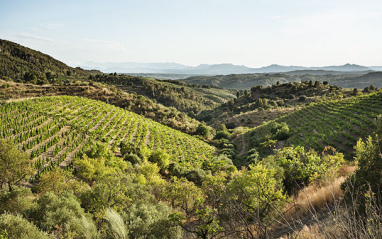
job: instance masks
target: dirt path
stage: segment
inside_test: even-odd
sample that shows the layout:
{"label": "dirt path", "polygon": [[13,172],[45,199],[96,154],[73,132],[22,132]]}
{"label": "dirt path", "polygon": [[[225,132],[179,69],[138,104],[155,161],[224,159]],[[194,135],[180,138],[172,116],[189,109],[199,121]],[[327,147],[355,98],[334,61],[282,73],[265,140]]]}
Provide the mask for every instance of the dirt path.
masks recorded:
{"label": "dirt path", "polygon": [[241,134],[240,136],[239,134],[240,139],[238,139],[238,145],[241,145],[241,150],[239,154],[237,155],[240,156],[245,155],[248,151],[248,145],[245,138],[245,134]]}

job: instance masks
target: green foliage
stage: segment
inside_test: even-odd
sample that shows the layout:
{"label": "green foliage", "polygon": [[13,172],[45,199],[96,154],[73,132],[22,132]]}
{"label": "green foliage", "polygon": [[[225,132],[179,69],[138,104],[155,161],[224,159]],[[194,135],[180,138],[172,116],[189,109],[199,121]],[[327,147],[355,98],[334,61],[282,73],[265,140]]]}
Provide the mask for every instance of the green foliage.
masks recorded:
{"label": "green foliage", "polygon": [[119,145],[121,154],[124,155],[130,154],[134,154],[138,155],[139,153],[139,149],[134,143],[123,140],[125,141],[121,141]]}
{"label": "green foliage", "polygon": [[123,86],[123,91],[130,93],[135,93],[139,95],[147,97],[170,108],[174,108],[183,113],[183,117],[187,117],[185,113],[192,116],[204,110],[208,110],[213,108],[224,101],[235,97],[230,90],[226,90],[221,88],[214,88],[208,87],[208,89],[195,84],[187,84],[178,80],[156,80],[143,77],[123,75],[108,75],[102,74],[94,76],[96,77],[92,80],[112,85]]}
{"label": "green foliage", "polygon": [[0,139],[0,189],[7,184],[9,191],[12,191],[14,185],[18,185],[21,181],[32,174],[32,170],[31,163],[27,156],[24,152],[20,152],[14,144],[9,143],[2,139]]}
{"label": "green foliage", "polygon": [[196,200],[197,201],[202,200],[203,194],[202,190],[197,187],[193,182],[189,182],[186,178],[181,178],[173,177],[172,182],[167,184],[163,191],[162,189],[161,195],[166,201],[170,202],[173,207],[174,208],[178,207],[182,209],[186,212],[193,209],[192,208]]}
{"label": "green foliage", "polygon": [[127,163],[120,159],[113,156],[111,159],[103,158],[90,158],[85,154],[82,158],[78,159],[74,162],[74,167],[76,168],[78,176],[90,184],[96,181],[101,180],[108,177],[113,177],[117,174],[120,173],[128,168]]}
{"label": "green foliage", "polygon": [[72,219],[78,218],[82,218],[82,216],[86,216],[84,210],[81,206],[80,201],[70,191],[59,196],[52,193],[48,193],[42,196],[37,200],[35,205],[29,210],[27,212],[28,217],[32,218],[42,230],[53,231],[57,229],[57,225],[61,227],[65,230],[69,230],[70,226],[76,224]]}
{"label": "green foliage", "polygon": [[90,149],[85,152],[86,155],[90,158],[104,158],[108,160],[110,160],[114,158],[114,154],[110,149],[107,144],[97,142],[91,146]]}
{"label": "green foliage", "polygon": [[153,152],[149,158],[149,161],[153,163],[156,163],[161,170],[167,169],[170,163],[170,155],[169,155],[163,150],[157,150]]}
{"label": "green foliage", "polygon": [[288,126],[285,121],[281,123],[273,122],[270,127],[271,127],[270,130],[272,134],[272,138],[278,140],[285,140],[289,138],[291,134]]}
{"label": "green foliage", "polygon": [[130,189],[133,180],[129,176],[121,174],[115,174],[115,175],[108,177],[103,178],[98,180],[96,184],[91,188],[83,192],[80,196],[82,202],[82,206],[88,211],[92,213],[100,213],[107,209],[111,207],[120,208],[122,209],[127,207],[130,203]]}
{"label": "green foliage", "polygon": [[217,173],[218,172],[223,171],[229,174],[231,174],[237,171],[236,167],[233,164],[231,159],[226,156],[227,155],[222,154],[222,155],[217,156],[210,159],[205,160],[203,163],[202,168],[207,171],[209,171],[213,174]]}
{"label": "green foliage", "polygon": [[0,232],[7,232],[5,233],[1,233],[6,236],[2,238],[15,239],[46,239],[50,238],[47,234],[41,231],[33,224],[24,218],[20,215],[19,214],[15,215],[9,213],[5,213],[0,215]]}
{"label": "green foliage", "polygon": [[33,198],[33,195],[30,188],[20,187],[15,186],[12,191],[7,191],[5,190],[1,191],[0,198],[0,214],[7,212],[15,214],[22,214],[23,212],[31,207]]}
{"label": "green foliage", "polygon": [[124,160],[131,163],[133,165],[139,164],[138,165],[142,163],[142,160],[138,155],[131,153],[127,154],[124,155]]}
{"label": "green foliage", "polygon": [[72,68],[48,55],[39,52],[9,41],[0,39],[0,77],[9,77],[15,80],[19,80],[23,78],[29,83],[38,84],[47,83],[49,79],[51,83],[54,78],[53,74],[57,76],[65,76],[67,71],[74,74],[77,77],[87,77],[90,75],[90,71],[86,71],[80,68]]}
{"label": "green foliage", "polygon": [[211,131],[210,127],[207,126],[207,125],[200,123],[196,129],[196,134],[201,136],[206,139],[211,137]]}
{"label": "green foliage", "polygon": [[[233,178],[227,185],[227,195],[231,202],[237,206],[232,207],[234,211],[231,211],[233,217],[241,215],[248,219],[245,220],[254,221],[259,220],[263,221],[272,218],[272,215],[282,208],[287,199],[286,195],[284,195],[281,188],[279,187],[280,183],[276,181],[275,175],[277,171],[260,164],[255,165],[250,165],[248,171],[245,171]],[[237,215],[234,216],[235,212]]]}
{"label": "green foliage", "polygon": [[382,121],[382,115],[380,115],[375,119],[376,127],[376,134],[367,138],[366,141],[359,139],[355,148],[356,152],[356,156],[355,158],[358,163],[358,167],[354,174],[346,180],[342,186],[346,193],[345,196],[349,202],[351,198],[357,198],[358,200],[356,207],[358,207],[361,214],[365,214],[365,203],[367,200],[367,195],[373,194],[377,199],[377,207],[381,208],[382,188],[381,174],[382,170]]}
{"label": "green foliage", "polygon": [[37,188],[37,192],[41,194],[46,194],[44,193],[52,192],[56,194],[56,195],[60,195],[67,191],[72,190],[77,196],[82,191],[86,189],[87,185],[79,180],[70,172],[66,170],[62,170],[60,167],[56,167],[50,171],[44,173],[40,176],[39,181]]}
{"label": "green foliage", "polygon": [[133,203],[122,215],[123,219],[127,226],[129,233],[129,238],[181,238],[181,228],[169,219],[169,214],[170,215],[172,211],[170,207],[162,203]]}
{"label": "green foliage", "polygon": [[231,136],[231,134],[227,131],[217,131],[216,135],[215,135],[214,139],[224,139],[222,138],[226,139],[229,139]]}
{"label": "green foliage", "polygon": [[[382,108],[380,103],[382,99],[382,91],[366,95],[362,95],[342,100],[329,100],[317,102],[282,117],[274,121],[279,124],[284,122],[288,125],[290,136],[283,144],[287,146],[296,145],[300,145],[308,148],[312,148],[319,152],[323,151],[326,146],[330,146],[345,154],[346,159],[351,160],[355,157],[353,147],[359,138],[365,138],[372,133],[374,126],[374,118],[378,115],[382,113]],[[264,135],[272,134],[270,131],[272,124],[264,124],[248,132],[251,142],[252,148],[257,147]],[[350,90],[348,94],[352,94]]]}
{"label": "green foliage", "polygon": [[288,193],[293,193],[303,187],[308,185],[312,182],[324,178],[327,174],[332,172],[339,168],[344,161],[343,154],[334,151],[332,154],[325,154],[320,157],[314,150],[306,150],[301,146],[297,146],[295,147],[286,147],[281,150],[275,155],[269,156],[270,159],[275,161],[280,166],[284,169],[284,178],[283,183]]}

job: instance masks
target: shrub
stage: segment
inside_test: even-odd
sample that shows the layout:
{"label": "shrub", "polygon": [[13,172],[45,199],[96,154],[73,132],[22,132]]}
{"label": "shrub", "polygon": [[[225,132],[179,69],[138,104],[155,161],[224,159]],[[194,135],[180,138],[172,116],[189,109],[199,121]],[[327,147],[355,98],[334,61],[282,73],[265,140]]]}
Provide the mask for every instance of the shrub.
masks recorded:
{"label": "shrub", "polygon": [[289,126],[284,122],[280,123],[274,122],[273,124],[272,122],[271,128],[270,130],[272,134],[272,138],[278,140],[285,140],[289,138],[291,134],[290,131]]}
{"label": "shrub", "polygon": [[2,191],[0,195],[0,214],[6,212],[6,211],[12,213],[23,213],[25,210],[30,208],[32,204],[33,195],[30,188],[20,187],[14,187],[12,191]]}
{"label": "shrub", "polygon": [[33,238],[34,239],[47,239],[49,238],[46,233],[40,231],[35,225],[28,221],[20,215],[15,215],[7,213],[0,215],[0,232],[2,231],[6,231],[9,239],[29,239]]}
{"label": "shrub", "polygon": [[303,96],[300,96],[298,100],[301,102],[305,101],[307,98],[304,94]]}
{"label": "shrub", "polygon": [[67,192],[61,196],[58,196],[52,193],[48,193],[39,198],[36,202],[36,204],[34,207],[27,211],[28,216],[38,223],[36,224],[41,228],[48,231],[52,231],[56,229],[56,226],[62,226],[64,230],[69,229],[71,224],[74,224],[73,219],[80,218],[86,215],[83,208],[82,208],[78,199],[71,193]]}
{"label": "shrub", "polygon": [[159,167],[159,168],[163,170],[168,168],[168,167],[170,163],[170,155],[169,155],[163,150],[159,149],[155,151],[154,151],[149,158],[149,161],[153,163],[156,163]]}
{"label": "shrub", "polygon": [[142,162],[142,160],[138,155],[131,153],[127,154],[125,154],[124,159],[124,160],[129,162],[133,165],[137,164],[141,164]]}
{"label": "shrub", "polygon": [[331,154],[326,154],[320,157],[317,153],[313,150],[306,151],[303,146],[297,146],[295,147],[285,147],[275,155],[269,156],[269,160],[273,160],[279,164],[284,170],[284,178],[283,183],[285,187],[289,194],[291,194],[295,192],[303,186],[308,186],[311,182],[319,180],[326,175],[332,171],[336,171],[344,161],[343,154],[335,152]]}
{"label": "shrub", "polygon": [[[342,186],[343,189],[348,189],[345,195],[348,201],[350,197],[355,197],[359,198],[359,209],[361,213],[365,213],[365,203],[367,199],[368,190],[370,189],[373,195],[374,193],[379,203],[378,208],[382,206],[381,200],[382,198],[382,183],[381,179],[382,165],[382,158],[381,154],[382,148],[382,115],[379,115],[376,120],[377,130],[376,134],[373,136],[369,136],[366,141],[359,139],[356,146],[355,158],[358,162],[358,168],[353,175],[346,180]],[[354,193],[356,195],[350,195],[350,193]]]}
{"label": "shrub", "polygon": [[231,134],[227,131],[217,131],[216,135],[215,135],[214,139],[224,139],[222,138],[226,139],[229,139],[231,136]]}

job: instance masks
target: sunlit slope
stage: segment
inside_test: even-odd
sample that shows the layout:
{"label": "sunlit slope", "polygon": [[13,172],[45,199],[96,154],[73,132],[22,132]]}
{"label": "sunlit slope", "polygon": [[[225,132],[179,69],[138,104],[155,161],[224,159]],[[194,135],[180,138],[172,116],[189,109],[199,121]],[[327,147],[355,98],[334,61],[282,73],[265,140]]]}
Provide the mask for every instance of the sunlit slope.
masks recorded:
{"label": "sunlit slope", "polygon": [[188,167],[194,166],[199,167],[204,159],[212,156],[214,148],[205,143],[191,136],[165,126],[136,114],[103,102],[80,97],[66,96],[57,96],[53,97],[45,97],[4,104],[0,106],[0,138],[14,141],[22,149],[26,151],[35,162],[37,169],[47,164],[64,166],[83,151],[87,150],[92,143],[99,141],[108,143],[115,150],[122,139],[132,142],[137,146],[145,145],[150,149],[164,149],[172,156],[172,160]]}
{"label": "sunlit slope", "polygon": [[[371,133],[374,128],[374,120],[376,116],[382,113],[382,92],[380,91],[375,93],[341,100],[324,101],[319,103],[314,103],[297,111],[277,119],[275,122],[286,122],[289,126],[292,132],[291,136],[285,143],[286,146],[291,145],[303,145],[321,151],[327,146],[331,146],[344,153],[350,160],[353,156],[354,146],[359,138],[366,138]],[[249,139],[253,138],[257,135],[264,135],[269,134],[270,128],[270,124],[265,124],[254,129],[247,133]]]}

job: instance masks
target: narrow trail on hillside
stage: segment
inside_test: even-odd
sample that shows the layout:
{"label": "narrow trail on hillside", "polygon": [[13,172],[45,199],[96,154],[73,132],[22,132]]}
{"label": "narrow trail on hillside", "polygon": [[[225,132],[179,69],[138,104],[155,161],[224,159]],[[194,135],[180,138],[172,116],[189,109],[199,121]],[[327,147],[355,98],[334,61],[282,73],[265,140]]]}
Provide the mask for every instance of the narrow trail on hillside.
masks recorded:
{"label": "narrow trail on hillside", "polygon": [[241,156],[247,153],[248,149],[248,146],[245,139],[245,134],[241,134],[241,143],[242,147],[240,153],[239,152],[238,156]]}

